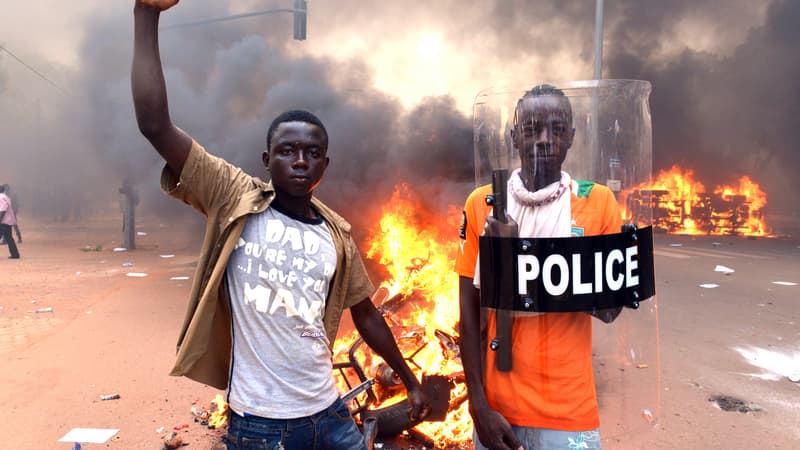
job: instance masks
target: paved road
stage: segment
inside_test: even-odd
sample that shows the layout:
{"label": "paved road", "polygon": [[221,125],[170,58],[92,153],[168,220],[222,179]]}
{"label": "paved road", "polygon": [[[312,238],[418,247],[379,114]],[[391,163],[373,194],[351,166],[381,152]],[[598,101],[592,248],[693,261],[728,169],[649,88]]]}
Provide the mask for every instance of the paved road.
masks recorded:
{"label": "paved road", "polygon": [[[167,377],[188,287],[169,280],[172,275],[188,275],[197,249],[185,249],[173,259],[160,259],[159,253],[181,249],[155,232],[146,239],[164,239],[130,254],[78,252],[86,243],[107,242],[97,231],[73,239],[61,229],[59,234],[31,229],[25,259],[3,266],[15,297],[0,299],[0,357],[0,392],[7,403],[0,414],[0,421],[16,432],[6,435],[4,448],[30,448],[31,442],[45,443],[36,448],[65,448],[52,444],[69,429],[79,426],[121,428],[119,439],[107,445],[114,448],[157,448],[161,438],[154,430],[186,421],[192,401],[204,402],[212,398],[212,390],[185,380]],[[789,382],[787,375],[800,367],[800,286],[777,285],[776,281],[800,283],[800,240],[665,236],[655,236],[661,352],[661,405],[658,425],[643,442],[626,436],[609,443],[605,448],[716,449],[796,448],[800,438],[800,383]],[[759,411],[745,413],[722,411],[707,400],[714,395],[730,396]],[[126,278],[121,263],[135,260],[137,269],[150,273],[147,279]],[[195,427],[191,448],[203,448],[204,430]],[[121,393],[122,399],[112,402],[98,402],[98,394]],[[45,315],[26,312],[41,306],[53,306],[56,312]],[[719,264],[735,271],[728,274],[714,271]],[[718,284],[714,289],[701,288],[700,284]]]}
{"label": "paved road", "polygon": [[[662,416],[658,430],[658,448],[796,448],[800,433],[800,384],[791,382],[787,376],[800,371],[800,240],[673,236],[657,235],[655,239],[657,294],[659,304],[662,372]],[[723,411],[707,400],[713,396],[727,396],[744,402],[744,406],[762,410],[744,413]],[[716,272],[717,266],[723,266],[734,272]],[[702,285],[717,285],[705,289]]]}

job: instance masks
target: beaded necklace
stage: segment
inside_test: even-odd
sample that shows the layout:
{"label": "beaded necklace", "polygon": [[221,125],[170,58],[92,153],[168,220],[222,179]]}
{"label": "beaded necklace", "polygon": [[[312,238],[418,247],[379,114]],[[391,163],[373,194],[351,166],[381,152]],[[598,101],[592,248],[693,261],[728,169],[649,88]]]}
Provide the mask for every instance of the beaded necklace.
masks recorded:
{"label": "beaded necklace", "polygon": [[532,207],[537,207],[549,204],[555,201],[566,191],[567,187],[565,183],[563,174],[557,185],[552,188],[548,186],[535,192],[531,192],[526,189],[519,174],[519,169],[516,169],[509,179],[508,186],[510,192],[517,202],[525,206]]}

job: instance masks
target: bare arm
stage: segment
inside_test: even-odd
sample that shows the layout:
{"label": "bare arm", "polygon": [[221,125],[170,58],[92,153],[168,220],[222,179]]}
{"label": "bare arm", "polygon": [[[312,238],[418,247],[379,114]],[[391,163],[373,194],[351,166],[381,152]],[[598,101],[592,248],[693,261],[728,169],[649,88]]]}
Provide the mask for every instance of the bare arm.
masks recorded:
{"label": "bare arm", "polygon": [[483,385],[480,312],[479,297],[479,291],[474,287],[472,278],[459,276],[460,326],[460,350],[469,396],[470,409],[486,407],[487,403]]}
{"label": "bare arm", "polygon": [[169,114],[166,87],[158,44],[158,24],[160,13],[176,4],[179,0],[137,0],[134,9],[134,54],[131,75],[132,92],[137,122],[140,130],[176,174],[180,174],[191,148],[191,138],[172,123]]}
{"label": "bare arm", "polygon": [[414,422],[424,420],[431,408],[419,382],[406,363],[396,344],[395,340],[384,319],[369,298],[368,298],[350,308],[353,321],[358,331],[370,348],[380,355],[400,377],[405,385],[408,392],[408,398],[412,408],[408,417]]}
{"label": "bare arm", "polygon": [[480,291],[474,287],[472,278],[459,276],[460,326],[460,345],[461,355],[468,391],[470,413],[473,418],[475,428],[482,444],[490,449],[499,449],[506,450],[521,449],[522,447],[512,430],[510,425],[504,417],[490,407],[486,397],[483,383],[481,326],[480,315]]}

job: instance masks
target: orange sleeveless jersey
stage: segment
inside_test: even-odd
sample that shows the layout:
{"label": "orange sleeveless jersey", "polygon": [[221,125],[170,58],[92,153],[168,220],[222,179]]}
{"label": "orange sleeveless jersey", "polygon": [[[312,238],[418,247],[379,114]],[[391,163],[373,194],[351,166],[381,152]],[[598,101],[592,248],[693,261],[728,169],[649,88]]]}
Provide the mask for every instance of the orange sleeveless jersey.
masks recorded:
{"label": "orange sleeveless jersey", "polygon": [[[592,317],[585,313],[550,313],[515,318],[513,323],[512,372],[500,372],[495,369],[494,352],[486,349],[486,371],[484,375],[484,385],[489,404],[514,425],[572,431],[592,430],[599,427],[599,418],[592,366]],[[619,233],[622,222],[620,211],[613,194],[607,187],[584,181],[575,181],[571,186],[572,236],[585,236]],[[467,199],[463,214],[461,246],[456,258],[455,271],[461,276],[473,278],[478,254],[478,239],[491,208],[485,202],[486,195],[492,192],[488,184],[473,191]],[[495,314],[489,309],[488,320],[489,341],[495,334]]]}

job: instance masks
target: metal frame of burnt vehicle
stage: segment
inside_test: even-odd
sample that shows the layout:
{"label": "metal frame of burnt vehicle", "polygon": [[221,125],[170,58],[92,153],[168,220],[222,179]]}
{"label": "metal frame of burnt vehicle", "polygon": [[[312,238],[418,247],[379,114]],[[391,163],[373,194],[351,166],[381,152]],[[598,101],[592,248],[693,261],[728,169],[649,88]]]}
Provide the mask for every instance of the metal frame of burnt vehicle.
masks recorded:
{"label": "metal frame of burnt vehicle", "polygon": [[723,234],[734,235],[747,234],[753,232],[746,226],[752,211],[746,195],[725,195],[718,193],[706,193],[693,195],[692,198],[674,198],[667,189],[645,188],[638,189],[634,188],[627,197],[627,209],[633,221],[640,221],[643,215],[647,218],[652,212],[652,220],[654,229],[659,231],[672,233],[681,231],[687,219],[692,219],[697,225],[699,230],[708,234]]}
{"label": "metal frame of burnt vehicle", "polygon": [[[454,387],[464,382],[463,371],[447,374],[427,374],[422,366],[414,358],[431,343],[425,341],[424,333],[411,330],[397,337],[399,348],[410,347],[414,350],[404,357],[408,364],[422,371],[421,383],[431,408],[424,421],[412,421],[408,415],[409,407],[403,383],[391,367],[384,362],[376,363],[372,369],[367,368],[374,356],[359,336],[348,348],[344,360],[334,361],[333,368],[349,390],[342,395],[342,400],[349,406],[353,415],[365,436],[369,449],[373,448],[372,444],[378,437],[384,441],[384,448],[407,447],[408,443],[435,449],[435,443],[431,436],[413,428],[423,422],[437,422],[446,420],[448,413],[460,407],[468,399],[464,388],[461,395],[453,396]],[[395,315],[403,306],[413,300],[414,296],[397,294],[389,298],[385,289],[379,289],[373,297],[373,301],[383,316],[394,325],[395,329],[405,328]],[[434,332],[445,358],[459,360],[458,337],[437,328]]]}

